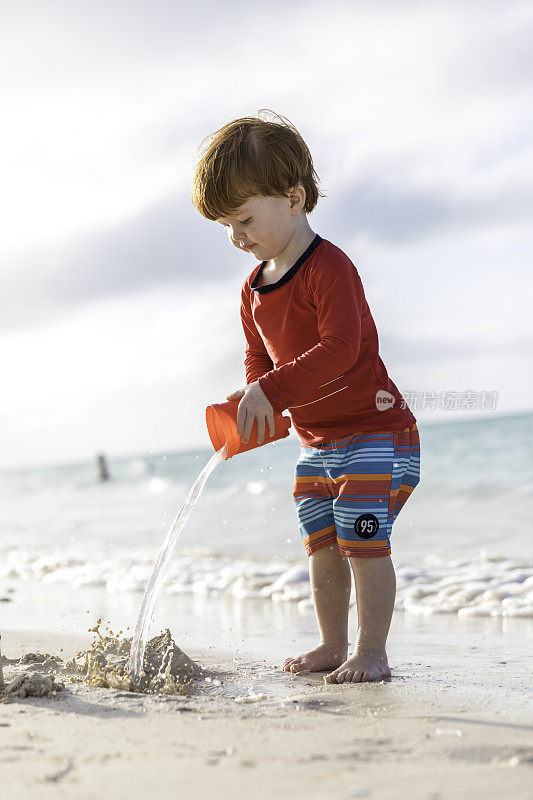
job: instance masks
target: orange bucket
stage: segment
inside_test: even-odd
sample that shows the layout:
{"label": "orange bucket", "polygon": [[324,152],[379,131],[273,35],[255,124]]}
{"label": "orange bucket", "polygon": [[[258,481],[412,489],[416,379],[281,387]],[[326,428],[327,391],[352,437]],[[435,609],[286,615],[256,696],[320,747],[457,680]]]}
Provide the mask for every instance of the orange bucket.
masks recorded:
{"label": "orange bucket", "polygon": [[288,436],[291,423],[291,419],[274,410],[275,432],[273,436],[269,435],[268,424],[265,419],[265,432],[263,441],[260,445],[257,441],[257,422],[255,418],[247,445],[243,442],[237,431],[237,412],[240,399],[209,405],[206,409],[206,420],[208,431],[213,446],[216,452],[226,443],[227,447],[226,460],[239,453],[256,448],[274,441]]}

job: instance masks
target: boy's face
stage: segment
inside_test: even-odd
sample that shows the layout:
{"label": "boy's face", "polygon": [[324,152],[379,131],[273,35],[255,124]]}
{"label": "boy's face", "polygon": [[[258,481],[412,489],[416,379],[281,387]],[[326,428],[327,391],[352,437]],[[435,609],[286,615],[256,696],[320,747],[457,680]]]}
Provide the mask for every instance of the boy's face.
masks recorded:
{"label": "boy's face", "polygon": [[293,233],[297,222],[297,215],[300,211],[297,194],[284,197],[268,197],[260,195],[256,195],[248,198],[232,216],[218,218],[216,221],[226,227],[231,243],[240,250],[252,253],[259,260],[267,260],[275,258],[285,248]]}

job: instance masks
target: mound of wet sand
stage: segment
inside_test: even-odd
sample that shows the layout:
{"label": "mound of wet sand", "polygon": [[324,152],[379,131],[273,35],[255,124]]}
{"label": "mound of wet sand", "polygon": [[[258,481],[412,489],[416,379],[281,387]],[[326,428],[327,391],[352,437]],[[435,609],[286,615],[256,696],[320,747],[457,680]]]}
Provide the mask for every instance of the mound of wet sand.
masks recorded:
{"label": "mound of wet sand", "polygon": [[63,684],[56,682],[53,676],[42,675],[36,672],[26,672],[18,675],[7,685],[6,685],[2,694],[2,699],[36,697],[52,697],[64,688]]}
{"label": "mound of wet sand", "polygon": [[10,668],[10,679],[3,688],[0,682],[0,698],[5,699],[31,697],[52,697],[64,688],[64,684],[55,681],[60,676],[72,682],[84,682],[94,686],[121,689],[128,691],[145,693],[186,694],[192,690],[196,679],[202,675],[202,669],[176,645],[168,629],[147,642],[140,680],[136,684],[132,681],[129,668],[129,660],[132,638],[122,638],[111,631],[103,637],[99,630],[101,619],[91,631],[97,634],[90,648],[79,652],[74,658],[66,662],[59,657],[44,653],[27,653],[17,660],[3,659],[3,663]]}
{"label": "mound of wet sand", "polygon": [[121,639],[113,634],[102,637],[97,626],[95,630],[98,636],[91,649],[81,652],[66,665],[66,669],[83,677],[85,681],[95,686],[118,688],[130,691],[172,694],[183,694],[194,685],[195,679],[202,674],[201,668],[176,645],[168,629],[147,642],[141,675],[138,684],[132,681],[129,669],[129,660],[132,638]]}

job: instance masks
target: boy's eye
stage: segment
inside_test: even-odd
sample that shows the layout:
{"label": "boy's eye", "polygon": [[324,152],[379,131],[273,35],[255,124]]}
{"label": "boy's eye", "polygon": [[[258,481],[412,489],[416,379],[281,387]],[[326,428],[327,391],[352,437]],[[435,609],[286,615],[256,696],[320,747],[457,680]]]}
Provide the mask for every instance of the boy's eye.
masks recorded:
{"label": "boy's eye", "polygon": [[[249,218],[245,220],[241,222],[240,220],[239,223],[239,224],[243,225],[248,224],[252,221],[252,218]],[[223,225],[223,227],[229,227],[226,223],[222,223]]]}

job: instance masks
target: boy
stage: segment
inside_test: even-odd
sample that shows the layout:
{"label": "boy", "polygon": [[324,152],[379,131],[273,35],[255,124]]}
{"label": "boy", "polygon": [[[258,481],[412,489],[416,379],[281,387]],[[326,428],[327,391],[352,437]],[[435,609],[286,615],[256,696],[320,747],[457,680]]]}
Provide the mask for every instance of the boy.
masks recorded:
{"label": "boy", "polygon": [[[247,443],[256,420],[258,443],[264,442],[266,423],[271,436],[274,432],[273,410],[288,411],[301,444],[293,491],[300,533],[309,558],[311,588],[320,636],[318,647],[283,662],[283,671],[328,671],[326,682],[357,682],[391,677],[385,646],[395,601],[396,583],[390,548],[391,526],[420,478],[419,437],[415,419],[379,357],[377,332],[356,267],[342,250],[313,231],[307,220],[320,194],[311,155],[300,134],[285,117],[274,123],[256,116],[234,120],[215,133],[195,169],[191,200],[203,216],[226,227],[231,243],[261,261],[243,283],[241,294],[241,317],[245,338],[246,386],[226,398],[240,400],[237,417],[238,432]],[[357,596],[358,630],[353,652],[348,656],[348,619],[352,566]]]}

